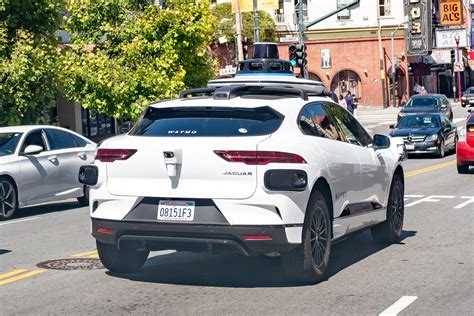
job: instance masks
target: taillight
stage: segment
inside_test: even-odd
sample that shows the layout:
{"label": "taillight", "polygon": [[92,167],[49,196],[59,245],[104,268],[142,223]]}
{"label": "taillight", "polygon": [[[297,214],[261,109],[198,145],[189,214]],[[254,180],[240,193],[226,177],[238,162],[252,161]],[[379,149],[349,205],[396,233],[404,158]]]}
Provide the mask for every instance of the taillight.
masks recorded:
{"label": "taillight", "polygon": [[266,151],[230,151],[216,150],[215,153],[222,158],[227,161],[232,162],[242,162],[248,165],[266,165],[270,163],[306,163],[306,161],[300,156],[296,154],[282,152]]}
{"label": "taillight", "polygon": [[98,149],[96,154],[95,159],[98,160],[102,162],[112,162],[116,160],[126,160],[136,153],[138,151],[135,149]]}

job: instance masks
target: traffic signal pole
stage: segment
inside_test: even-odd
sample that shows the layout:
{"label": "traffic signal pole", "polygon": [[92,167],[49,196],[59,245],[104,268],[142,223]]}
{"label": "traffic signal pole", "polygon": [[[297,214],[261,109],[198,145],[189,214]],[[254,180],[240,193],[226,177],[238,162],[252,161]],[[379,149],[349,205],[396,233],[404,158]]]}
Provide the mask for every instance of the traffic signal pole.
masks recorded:
{"label": "traffic signal pole", "polygon": [[259,33],[259,17],[257,7],[257,0],[253,0],[253,10],[254,28],[254,43],[256,43],[260,42]]}

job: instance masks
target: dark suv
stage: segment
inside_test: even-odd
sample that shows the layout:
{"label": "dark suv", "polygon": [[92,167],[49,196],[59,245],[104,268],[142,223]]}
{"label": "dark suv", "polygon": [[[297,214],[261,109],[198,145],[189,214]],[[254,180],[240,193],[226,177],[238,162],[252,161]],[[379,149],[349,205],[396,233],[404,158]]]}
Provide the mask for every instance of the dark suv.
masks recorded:
{"label": "dark suv", "polygon": [[441,94],[428,94],[424,95],[418,95],[412,96],[406,104],[400,111],[397,117],[397,122],[403,117],[407,115],[414,114],[443,113],[451,122],[453,119],[453,113],[451,105],[449,101],[445,95]]}
{"label": "dark suv", "polygon": [[474,87],[470,87],[464,92],[462,97],[461,99],[461,103],[462,107],[464,107],[474,105]]}

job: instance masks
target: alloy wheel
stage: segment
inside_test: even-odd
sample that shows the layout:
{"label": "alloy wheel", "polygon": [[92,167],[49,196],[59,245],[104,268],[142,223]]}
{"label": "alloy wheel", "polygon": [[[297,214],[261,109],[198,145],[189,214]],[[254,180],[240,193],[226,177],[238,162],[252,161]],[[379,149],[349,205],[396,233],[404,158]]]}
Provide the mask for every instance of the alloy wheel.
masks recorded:
{"label": "alloy wheel", "polygon": [[400,188],[399,187],[395,187],[393,193],[393,198],[391,208],[391,213],[393,229],[397,232],[402,229],[403,219],[403,209],[404,211],[403,203],[403,199]]}
{"label": "alloy wheel", "polygon": [[0,180],[0,211],[1,215],[5,218],[7,218],[15,211],[16,207],[16,201],[15,190],[12,184],[8,181],[4,180]]}
{"label": "alloy wheel", "polygon": [[313,259],[315,265],[319,268],[324,264],[324,257],[326,252],[328,237],[328,229],[326,226],[326,222],[321,208],[317,208],[313,215],[311,219],[310,230],[311,230],[310,234],[311,252]]}

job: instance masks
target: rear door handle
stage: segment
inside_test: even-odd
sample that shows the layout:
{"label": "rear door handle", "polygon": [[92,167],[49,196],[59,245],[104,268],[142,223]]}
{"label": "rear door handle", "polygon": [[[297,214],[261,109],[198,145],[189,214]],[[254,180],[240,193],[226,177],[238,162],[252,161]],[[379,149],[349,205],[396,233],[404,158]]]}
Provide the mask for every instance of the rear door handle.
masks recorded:
{"label": "rear door handle", "polygon": [[77,155],[80,159],[84,160],[87,159],[87,155],[84,153],[80,153]]}

